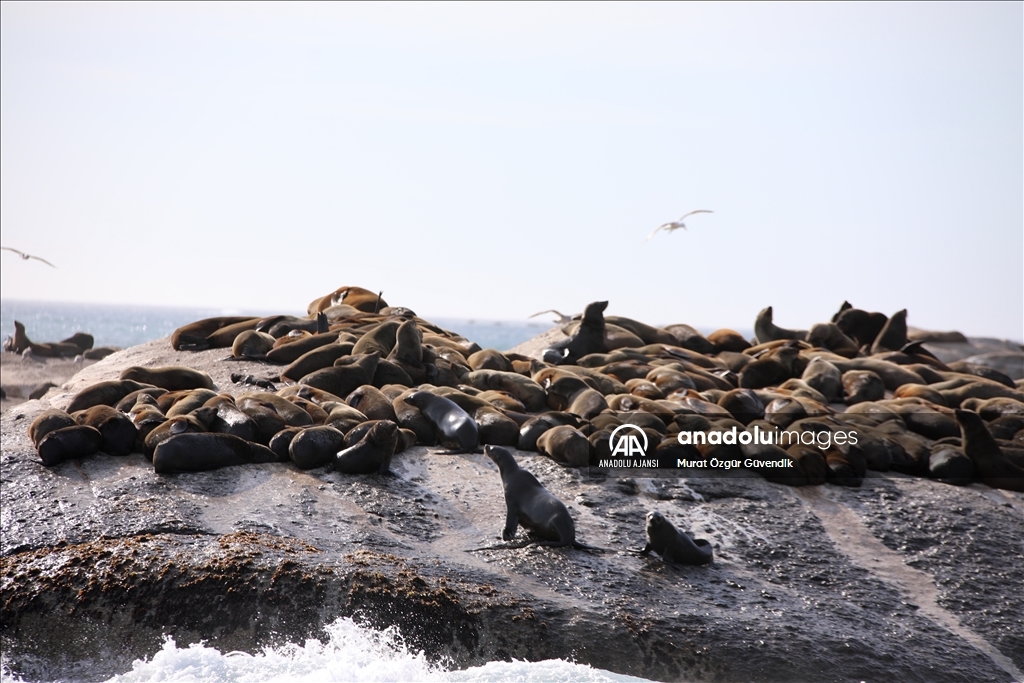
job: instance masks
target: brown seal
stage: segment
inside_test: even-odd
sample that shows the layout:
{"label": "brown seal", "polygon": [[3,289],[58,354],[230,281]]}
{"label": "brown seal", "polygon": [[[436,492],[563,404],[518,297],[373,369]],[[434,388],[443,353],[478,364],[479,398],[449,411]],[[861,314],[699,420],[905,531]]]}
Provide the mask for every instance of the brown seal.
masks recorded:
{"label": "brown seal", "polygon": [[74,418],[78,424],[94,427],[100,432],[103,438],[100,448],[104,453],[116,456],[125,456],[132,452],[134,448],[138,430],[129,416],[109,406],[98,405],[75,414]]}
{"label": "brown seal", "polygon": [[755,335],[759,344],[772,341],[785,340],[806,340],[808,332],[805,330],[793,330],[779,327],[773,323],[773,307],[769,306],[759,312],[755,320],[754,329]]}
{"label": "brown seal", "polygon": [[327,425],[306,428],[292,439],[289,446],[289,454],[293,463],[301,469],[310,469],[331,463],[344,444],[344,434],[339,430]]}
{"label": "brown seal", "polygon": [[154,470],[158,473],[168,473],[206,471],[236,465],[277,462],[277,455],[268,447],[250,442],[234,435],[215,433],[184,433],[172,437],[162,442],[157,446],[153,455]]}
{"label": "brown seal", "polygon": [[4,349],[17,353],[22,353],[27,350],[31,351],[32,355],[40,357],[74,357],[83,352],[77,344],[69,340],[53,343],[35,343],[28,338],[23,323],[15,321],[15,333],[9,348]]}
{"label": "brown seal", "polygon": [[74,396],[66,409],[68,414],[89,408],[96,405],[115,405],[126,396],[141,389],[152,388],[154,386],[131,380],[105,380],[87,387]]}
{"label": "brown seal", "polygon": [[48,433],[40,440],[37,450],[43,465],[51,467],[69,459],[76,459],[89,456],[98,452],[103,441],[103,436],[96,428],[85,425],[78,425],[56,429]]}
{"label": "brown seal", "polygon": [[257,317],[247,316],[221,316],[201,320],[190,323],[175,330],[171,336],[171,345],[174,350],[183,350],[196,351],[214,348],[226,348],[231,346],[237,334],[247,329],[254,329],[261,319]]}
{"label": "brown seal", "polygon": [[961,429],[964,453],[973,461],[979,477],[983,482],[991,487],[1020,492],[1024,492],[1024,468],[1014,463],[1006,457],[978,414],[970,411],[957,410],[955,414]]}
{"label": "brown seal", "polygon": [[150,368],[138,366],[132,366],[122,371],[118,379],[131,380],[173,391],[203,388],[212,390],[216,387],[211,377],[206,373],[183,366],[173,366]]}
{"label": "brown seal", "polygon": [[547,430],[537,439],[536,444],[538,452],[567,467],[586,467],[590,461],[591,445],[587,437],[570,425],[560,425]]}
{"label": "brown seal", "polygon": [[34,419],[29,428],[28,434],[34,445],[38,448],[40,442],[49,432],[63,428],[75,426],[78,424],[72,416],[64,411],[54,408],[50,408]]}
{"label": "brown seal", "polygon": [[398,425],[389,420],[380,420],[375,423],[357,443],[337,453],[334,464],[336,471],[347,474],[390,474],[390,465],[398,443],[399,431]]}
{"label": "brown seal", "polygon": [[357,286],[344,286],[330,293],[311,302],[307,308],[307,312],[311,315],[323,311],[332,306],[342,304],[351,306],[363,312],[375,313],[389,306],[382,298],[380,294]]}

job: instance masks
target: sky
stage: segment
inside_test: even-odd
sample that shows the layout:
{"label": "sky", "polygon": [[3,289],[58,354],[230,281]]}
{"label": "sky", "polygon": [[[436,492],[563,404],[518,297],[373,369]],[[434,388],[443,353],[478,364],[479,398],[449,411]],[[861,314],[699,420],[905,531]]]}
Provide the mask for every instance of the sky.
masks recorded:
{"label": "sky", "polygon": [[[1024,339],[1024,12],[1022,3],[424,4],[4,3],[0,20],[0,243],[51,260],[57,268],[0,251],[0,297],[10,299],[164,305],[304,313],[309,301],[345,285],[363,286],[426,317],[519,320],[548,307],[576,314],[590,301],[609,300],[607,313],[657,323],[750,329],[759,310],[772,304],[777,324],[794,329],[829,319],[843,301],[889,314],[905,307],[913,327]],[[687,229],[647,236],[658,226],[696,209],[712,210],[686,219]]]}

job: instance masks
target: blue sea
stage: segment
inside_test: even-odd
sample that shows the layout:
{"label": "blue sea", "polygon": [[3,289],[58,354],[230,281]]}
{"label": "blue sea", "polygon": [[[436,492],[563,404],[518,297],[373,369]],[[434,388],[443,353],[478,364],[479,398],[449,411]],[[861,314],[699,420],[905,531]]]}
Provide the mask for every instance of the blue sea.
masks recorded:
{"label": "blue sea", "polygon": [[[126,305],[0,300],[0,330],[3,336],[13,335],[15,319],[22,322],[30,339],[37,342],[60,341],[80,331],[94,335],[95,346],[110,346],[125,348],[170,335],[178,327],[203,318],[225,315],[243,315],[266,316],[280,314],[305,315],[304,311],[257,310],[204,308],[182,308]],[[483,348],[492,348],[504,351],[549,329],[551,323],[536,321],[497,321],[425,317],[433,323],[476,342]]]}

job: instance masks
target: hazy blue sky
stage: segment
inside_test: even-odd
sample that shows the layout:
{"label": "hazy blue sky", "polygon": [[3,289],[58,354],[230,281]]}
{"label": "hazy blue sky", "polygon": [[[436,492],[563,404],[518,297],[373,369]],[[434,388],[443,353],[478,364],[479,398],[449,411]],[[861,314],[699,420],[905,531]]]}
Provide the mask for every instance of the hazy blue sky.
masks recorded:
{"label": "hazy blue sky", "polygon": [[[304,310],[308,301],[345,284],[383,290],[388,301],[429,316],[520,319],[547,307],[578,313],[589,300],[609,299],[608,312],[652,322],[750,328],[758,309],[774,304],[777,323],[793,328],[828,319],[843,300],[888,314],[906,306],[911,325],[1020,339],[1024,334],[1024,15],[1020,4],[716,4],[164,5],[3,3],[0,149],[2,244],[49,258],[59,269],[0,253],[3,298]],[[644,240],[655,227],[695,208],[715,211],[688,219],[688,229]]]}

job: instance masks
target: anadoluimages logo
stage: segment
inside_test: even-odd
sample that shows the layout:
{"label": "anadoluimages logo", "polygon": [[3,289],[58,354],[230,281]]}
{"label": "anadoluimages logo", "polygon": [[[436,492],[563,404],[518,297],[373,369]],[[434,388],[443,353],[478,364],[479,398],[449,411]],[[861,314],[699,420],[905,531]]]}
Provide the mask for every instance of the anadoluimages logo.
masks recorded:
{"label": "anadoluimages logo", "polygon": [[[612,432],[609,441],[611,448],[611,456],[634,457],[646,457],[646,451],[648,447],[648,436],[639,426],[631,424],[624,424],[615,428]],[[623,430],[634,430],[639,433],[639,437],[630,431]],[[640,441],[642,437],[642,446]]]}

